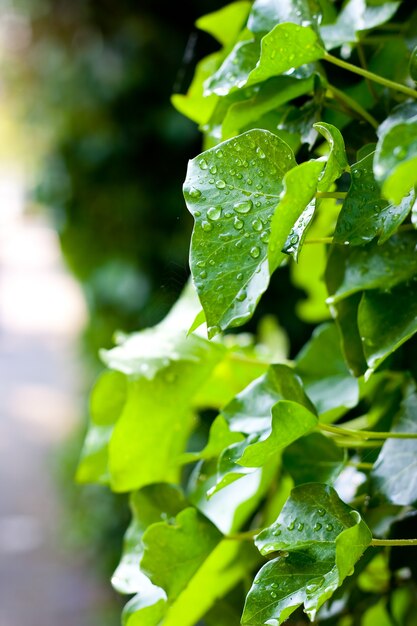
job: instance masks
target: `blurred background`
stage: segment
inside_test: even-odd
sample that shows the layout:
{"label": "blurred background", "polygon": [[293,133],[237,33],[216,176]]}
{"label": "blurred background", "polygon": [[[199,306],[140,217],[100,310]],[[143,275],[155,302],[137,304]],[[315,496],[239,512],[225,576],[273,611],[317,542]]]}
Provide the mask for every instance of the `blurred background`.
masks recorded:
{"label": "blurred background", "polygon": [[0,384],[0,626],[107,626],[119,624],[121,600],[112,593],[108,579],[119,558],[123,533],[129,519],[125,497],[111,495],[105,488],[75,485],[73,479],[88,413],[87,393],[100,369],[97,349],[111,345],[114,330],[132,331],[154,324],[167,312],[188,277],[188,245],[192,225],[183,203],[181,188],[187,160],[198,152],[201,143],[196,127],[173,110],[169,96],[174,92],[186,92],[196,61],[216,47],[210,38],[193,30],[194,19],[225,4],[219,0],[183,1],[180,7],[157,1],[93,0],[0,0]]}

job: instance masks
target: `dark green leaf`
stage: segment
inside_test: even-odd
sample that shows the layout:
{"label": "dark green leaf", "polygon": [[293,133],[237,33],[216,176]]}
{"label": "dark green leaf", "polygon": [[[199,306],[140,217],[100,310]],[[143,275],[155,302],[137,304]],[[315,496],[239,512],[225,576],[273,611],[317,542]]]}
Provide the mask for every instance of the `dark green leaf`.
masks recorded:
{"label": "dark green leaf", "polygon": [[295,484],[301,484],[311,482],[333,483],[343,468],[345,461],[345,455],[342,449],[334,444],[331,439],[317,432],[308,435],[299,439],[290,445],[283,453],[283,464],[294,480]]}
{"label": "dark green leaf", "polygon": [[[381,493],[392,503],[398,505],[414,505],[417,501],[417,439],[388,439],[383,446],[371,474],[377,489]],[[417,433],[417,393],[413,390],[403,401],[392,431],[400,433]]]}
{"label": "dark green leaf", "polygon": [[280,625],[301,603],[310,618],[314,619],[316,612],[341,584],[370,542],[372,535],[358,513],[342,502],[333,488],[316,482],[294,488],[276,522],[257,536],[256,545],[264,556],[277,551],[280,556],[261,568],[247,597],[242,622],[245,626],[258,626],[266,623]]}
{"label": "dark green leaf", "polygon": [[[191,248],[191,268],[195,284],[205,313],[211,337],[222,329],[241,324],[251,316],[260,297],[267,287],[269,280],[267,257],[267,243],[269,235],[269,222],[279,201],[284,173],[296,165],[291,149],[276,136],[265,131],[253,130],[207,151],[189,163],[184,192],[187,205],[195,219]],[[248,170],[249,162],[252,168],[249,175]]]}
{"label": "dark green leaf", "polygon": [[[348,243],[354,245],[361,245],[370,241],[377,235],[381,244],[390,237],[404,220],[410,211],[414,201],[415,196],[414,192],[410,192],[405,198],[399,198],[398,205],[391,204],[381,197],[379,187],[375,180],[372,169],[373,155],[372,153],[352,166],[352,183],[340,213],[335,232],[334,240],[339,243]],[[407,192],[411,191],[409,186]]]}
{"label": "dark green leaf", "polygon": [[359,305],[358,318],[359,331],[363,342],[364,353],[369,367],[368,375],[374,371],[390,354],[396,350],[417,331],[417,284],[414,280],[408,284],[402,284],[393,288],[391,292],[373,291],[365,292]]}

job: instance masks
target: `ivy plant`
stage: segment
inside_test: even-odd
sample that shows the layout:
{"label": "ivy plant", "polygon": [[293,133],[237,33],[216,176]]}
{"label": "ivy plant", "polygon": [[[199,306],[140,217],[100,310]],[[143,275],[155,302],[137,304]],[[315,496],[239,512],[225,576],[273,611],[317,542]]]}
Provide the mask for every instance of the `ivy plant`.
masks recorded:
{"label": "ivy plant", "polygon": [[[120,562],[112,581],[117,591],[132,595],[122,614],[123,626],[277,626],[287,620],[289,624],[317,623],[332,626],[416,626],[417,530],[417,371],[414,355],[417,343],[417,72],[417,13],[411,3],[379,0],[348,0],[342,4],[328,0],[240,0],[198,20],[197,26],[217,39],[219,49],[198,64],[188,93],[173,95],[173,105],[201,126],[205,150],[190,161],[184,184],[184,201],[194,220],[190,251],[191,278],[170,314],[154,328],[116,337],[117,346],[101,353],[107,368],[92,391],[90,424],[78,470],[78,479],[105,483],[116,492],[130,492],[132,516]],[[311,337],[298,353],[285,340],[286,329],[277,323],[284,301],[275,299],[267,317],[261,318],[258,305],[265,292],[290,276],[287,295],[306,292],[296,311],[310,325]]]}

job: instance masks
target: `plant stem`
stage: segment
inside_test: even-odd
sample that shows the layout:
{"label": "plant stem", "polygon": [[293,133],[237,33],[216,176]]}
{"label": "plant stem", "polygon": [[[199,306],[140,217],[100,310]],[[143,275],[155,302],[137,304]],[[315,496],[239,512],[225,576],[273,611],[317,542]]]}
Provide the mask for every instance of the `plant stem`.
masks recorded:
{"label": "plant stem", "polygon": [[356,462],[358,463],[352,462],[347,463],[348,466],[361,470],[369,470],[373,468],[373,463],[361,462]]}
{"label": "plant stem", "polygon": [[345,199],[347,195],[347,192],[317,192],[316,194],[316,198],[330,198],[341,199]]}
{"label": "plant stem", "polygon": [[223,538],[227,540],[240,541],[252,541],[255,536],[261,532],[261,529],[255,529],[249,531],[227,535]]}
{"label": "plant stem", "polygon": [[304,243],[305,244],[330,244],[333,242],[333,238],[331,237],[322,237],[324,238],[309,239],[305,240]]}
{"label": "plant stem", "polygon": [[367,79],[394,90],[399,91],[413,98],[417,98],[417,91],[399,83],[392,81],[367,70],[354,65],[340,59],[326,52],[323,59],[342,68],[359,75]]}
{"label": "plant stem", "polygon": [[382,446],[382,441],[376,441],[354,440],[349,440],[346,438],[340,439],[334,438],[334,443],[340,447],[347,448],[354,448],[352,449],[361,448],[374,448]]}
{"label": "plant stem", "polygon": [[327,89],[332,93],[335,98],[345,104],[348,108],[352,110],[362,117],[365,120],[376,130],[379,126],[378,121],[369,113],[357,102],[352,98],[332,85],[328,84]]}
{"label": "plant stem", "polygon": [[318,426],[321,430],[335,434],[348,436],[366,440],[370,439],[383,440],[392,438],[399,439],[417,439],[417,433],[382,432],[359,430],[352,430],[337,426],[335,426],[319,423]]}
{"label": "plant stem", "polygon": [[383,546],[393,547],[398,546],[417,546],[417,539],[402,539],[382,540],[373,538],[370,545],[376,547]]}

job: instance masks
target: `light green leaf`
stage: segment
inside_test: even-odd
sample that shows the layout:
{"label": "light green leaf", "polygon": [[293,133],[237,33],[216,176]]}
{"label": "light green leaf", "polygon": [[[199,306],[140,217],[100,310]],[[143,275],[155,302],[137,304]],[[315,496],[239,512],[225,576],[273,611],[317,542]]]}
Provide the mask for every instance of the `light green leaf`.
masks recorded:
{"label": "light green leaf", "polygon": [[244,436],[239,433],[231,431],[225,419],[222,415],[218,415],[211,426],[208,443],[201,452],[193,452],[185,453],[181,458],[181,462],[189,462],[204,459],[209,459],[217,457],[222,453],[224,449],[233,444],[243,440]]}
{"label": "light green leaf", "polygon": [[414,281],[393,287],[392,292],[374,291],[365,292],[360,303],[358,313],[358,325],[363,344],[364,353],[369,367],[368,375],[374,371],[390,354],[396,350],[417,331],[417,282]]}
{"label": "light green leaf", "polygon": [[235,398],[222,410],[222,414],[228,423],[232,431],[241,432],[248,434],[258,434],[270,430],[271,426],[272,410],[275,404],[281,400],[290,400],[303,406],[310,411],[315,411],[305,393],[300,379],[291,367],[284,365],[271,365],[265,375],[254,381]]}
{"label": "light green leaf", "polygon": [[408,195],[417,182],[417,102],[407,102],[397,107],[394,111],[381,125],[378,130],[378,141],[375,154],[374,171],[376,180],[382,184],[382,193],[390,201],[396,204],[400,204],[404,197]]}
{"label": "light green leaf", "polygon": [[341,246],[336,246],[329,260],[329,269],[337,263],[337,267],[333,280],[328,282],[330,296],[328,302],[332,304],[351,295],[360,291],[380,288],[388,290],[400,283],[410,279],[417,274],[417,257],[415,253],[417,238],[415,233],[399,233],[394,235],[382,245],[377,245],[375,241],[366,246],[353,248]]}
{"label": "light green leaf", "polygon": [[300,438],[289,446],[283,453],[283,467],[291,474],[296,485],[312,482],[333,483],[343,468],[345,463],[345,455],[342,449],[335,444],[330,438],[316,432]]}
{"label": "light green leaf", "polygon": [[220,42],[223,46],[227,46],[233,43],[236,39],[248,15],[251,5],[247,0],[239,0],[228,5],[216,11],[199,18],[196,22],[196,26],[200,29],[210,34]]}
{"label": "light green leaf", "polygon": [[300,376],[304,383],[307,393],[315,405],[319,414],[323,414],[336,409],[339,414],[346,408],[350,408],[357,405],[359,398],[359,388],[357,380],[350,374],[346,366],[340,346],[340,340],[336,326],[332,324],[323,324],[315,329],[311,339],[302,350],[296,358],[296,371]]}
{"label": "light green leaf", "polygon": [[316,207],[316,200],[312,200],[307,206],[295,223],[290,232],[282,250],[285,254],[289,255],[293,258],[295,262],[298,262],[299,257],[306,235],[315,215]]}
{"label": "light green leaf", "polygon": [[175,599],[187,585],[210,554],[221,540],[222,535],[212,523],[194,508],[186,508],[178,514],[172,523],[161,522],[151,525],[145,532],[142,538],[144,551],[141,563],[141,568],[149,577],[153,583],[164,589],[170,599]]}
{"label": "light green leaf", "polygon": [[125,606],[122,615],[122,626],[160,626],[166,611],[166,594],[162,589],[153,585],[149,581],[142,586],[141,591],[128,602]]}
{"label": "light green leaf", "polygon": [[204,90],[203,86],[205,82],[217,69],[222,61],[222,57],[221,53],[217,52],[208,56],[198,63],[195,72],[193,80],[188,90],[187,94],[175,94],[171,97],[171,101],[174,107],[182,114],[199,124],[204,124],[208,122],[212,115],[218,101],[218,97],[214,94],[207,96],[204,95]]}
{"label": "light green leaf", "polygon": [[[279,626],[302,603],[305,611],[313,620],[317,611],[341,584],[372,539],[370,532],[358,513],[342,502],[333,488],[315,482],[294,488],[276,522],[257,536],[256,545],[264,556],[277,551],[280,556],[264,565],[258,573],[247,597],[242,622],[243,626],[256,626],[267,623]],[[348,540],[354,540],[351,552],[347,550]]]}
{"label": "light green leaf", "polygon": [[[383,446],[371,473],[376,489],[386,497],[389,502],[398,505],[415,505],[417,501],[417,439],[388,439]],[[417,394],[414,389],[402,402],[400,410],[392,428],[392,432],[405,433],[417,433]]]}
{"label": "light green leaf", "polygon": [[92,391],[90,399],[90,414],[91,418],[88,431],[84,442],[79,464],[77,469],[76,478],[78,482],[91,482],[108,483],[110,478],[108,470],[108,445],[113,431],[114,425],[122,412],[127,397],[127,378],[119,372],[104,372],[98,379]]}
{"label": "light green leaf", "polygon": [[[267,287],[269,280],[267,260],[267,244],[269,233],[269,222],[278,203],[284,174],[296,164],[291,150],[282,140],[267,131],[253,130],[207,151],[189,163],[184,193],[188,208],[195,218],[195,225],[192,238],[190,261],[193,278],[200,300],[205,312],[210,336],[223,329],[241,324],[251,316],[260,297]],[[247,168],[251,163],[251,175]]]}
{"label": "light green leaf", "polygon": [[272,407],[272,429],[267,438],[251,444],[246,447],[242,455],[237,461],[241,465],[247,467],[261,467],[271,458],[294,441],[311,431],[317,426],[318,421],[316,415],[297,402],[282,400]]}
{"label": "light green leaf", "polygon": [[[281,196],[279,204],[272,218],[271,227],[271,231],[268,256],[270,270],[271,274],[282,262],[286,256],[283,250],[289,235],[296,221],[313,199],[317,190],[318,182],[324,167],[324,162],[316,160],[311,160],[295,167],[285,174],[283,182],[284,186]],[[294,240],[291,240],[292,245],[296,243],[294,234]]]}
{"label": "light green leaf", "polygon": [[388,21],[393,16],[400,5],[400,2],[385,1],[378,6],[370,6],[370,3],[365,0],[349,0],[340,12],[334,24],[329,24],[321,27],[320,32],[328,50],[345,44],[359,40],[359,32],[374,28]]}
{"label": "light green leaf", "polygon": [[324,122],[316,122],[313,126],[327,141],[330,149],[326,165],[318,186],[318,191],[328,191],[332,183],[341,176],[348,166],[348,164],[343,137],[339,129],[332,125]]}
{"label": "light green leaf", "polygon": [[361,245],[370,241],[377,236],[381,244],[391,236],[404,220],[410,211],[415,199],[414,191],[410,192],[411,183],[407,190],[408,195],[404,198],[398,198],[399,205],[391,204],[381,197],[380,190],[375,180],[372,168],[373,154],[370,154],[352,166],[352,179],[351,186],[340,213],[335,232],[334,241],[340,243],[348,243],[352,245]]}
{"label": "light green leaf", "polygon": [[317,35],[312,29],[292,23],[283,23],[275,26],[262,40],[260,57],[254,69],[250,72],[246,82],[239,86],[256,84],[294,69],[321,59],[325,53],[319,42]]}
{"label": "light green leaf", "polygon": [[248,21],[248,29],[255,33],[267,33],[273,29],[278,24],[284,22],[291,22],[297,24],[316,24],[320,13],[320,4],[315,0],[255,0]]}

